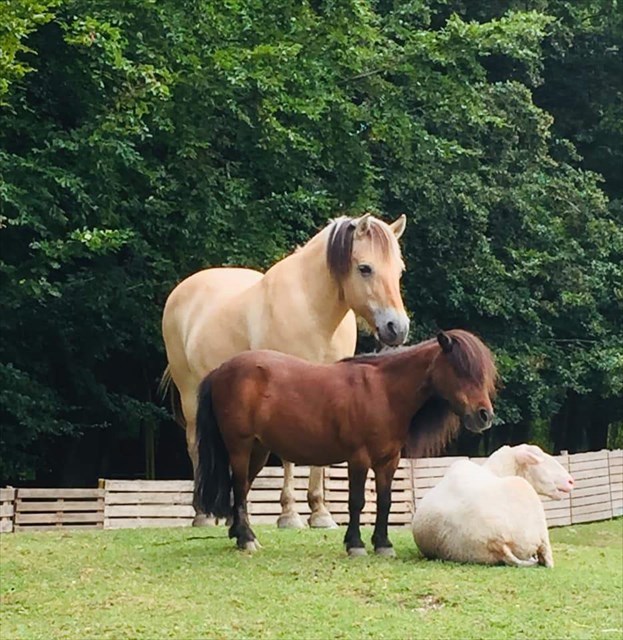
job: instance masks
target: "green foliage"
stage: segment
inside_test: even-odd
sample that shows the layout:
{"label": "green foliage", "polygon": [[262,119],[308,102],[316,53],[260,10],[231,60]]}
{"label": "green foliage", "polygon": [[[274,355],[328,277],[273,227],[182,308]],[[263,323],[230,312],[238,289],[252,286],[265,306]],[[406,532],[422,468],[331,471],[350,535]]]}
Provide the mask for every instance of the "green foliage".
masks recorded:
{"label": "green foliage", "polygon": [[[153,405],[154,386],[164,364],[158,321],[166,296],[177,280],[204,266],[226,264],[265,268],[308,238],[335,212],[370,209],[407,214],[405,293],[417,340],[441,326],[475,329],[495,348],[504,383],[499,403],[498,439],[536,438],[561,449],[604,444],[609,423],[623,420],[623,221],[614,166],[620,159],[620,96],[613,81],[621,63],[612,53],[623,41],[621,20],[608,18],[607,3],[555,1],[498,5],[459,2],[341,3],[242,0],[226,3],[132,0],[121,7],[111,0],[50,2],[22,0],[3,4],[0,11],[10,29],[0,32],[0,97],[6,104],[0,115],[1,317],[1,477],[21,479],[72,464],[58,445],[99,430],[107,435],[106,459],[165,413]],[[575,108],[576,86],[591,82],[591,95]],[[603,408],[581,423],[572,419],[591,406]],[[562,415],[567,417],[547,435],[545,426]],[[585,409],[570,412],[570,401]]]}
{"label": "green foliage", "polygon": [[53,18],[52,10],[59,4],[60,0],[5,0],[0,6],[0,107],[3,103],[3,99],[11,85],[33,69],[24,60],[24,54],[32,52],[24,42],[28,35]]}

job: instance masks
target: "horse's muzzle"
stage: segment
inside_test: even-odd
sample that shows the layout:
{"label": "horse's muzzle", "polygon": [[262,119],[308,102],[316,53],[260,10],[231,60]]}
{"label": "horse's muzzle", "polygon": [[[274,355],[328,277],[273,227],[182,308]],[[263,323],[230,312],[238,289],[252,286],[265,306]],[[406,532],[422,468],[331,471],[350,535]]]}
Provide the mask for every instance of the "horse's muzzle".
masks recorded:
{"label": "horse's muzzle", "polygon": [[399,312],[393,309],[386,309],[375,313],[375,322],[377,335],[380,341],[388,346],[398,346],[404,343],[407,338],[409,330],[409,317],[403,312]]}

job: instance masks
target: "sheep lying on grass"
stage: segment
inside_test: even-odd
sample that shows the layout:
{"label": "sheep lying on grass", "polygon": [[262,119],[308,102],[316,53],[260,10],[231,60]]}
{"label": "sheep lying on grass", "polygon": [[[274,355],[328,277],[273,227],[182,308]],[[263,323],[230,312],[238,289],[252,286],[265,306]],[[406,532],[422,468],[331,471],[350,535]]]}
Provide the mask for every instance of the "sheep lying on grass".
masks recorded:
{"label": "sheep lying on grass", "polygon": [[552,568],[554,564],[544,510],[539,494],[558,500],[571,491],[574,481],[567,471],[552,457],[533,445],[522,444],[514,447],[504,446],[497,450],[481,465],[468,461],[460,461],[453,464],[439,484],[427,493],[417,507],[412,526],[414,539],[419,549],[426,557],[465,562],[488,564],[504,563],[511,566],[524,567],[542,564]]}

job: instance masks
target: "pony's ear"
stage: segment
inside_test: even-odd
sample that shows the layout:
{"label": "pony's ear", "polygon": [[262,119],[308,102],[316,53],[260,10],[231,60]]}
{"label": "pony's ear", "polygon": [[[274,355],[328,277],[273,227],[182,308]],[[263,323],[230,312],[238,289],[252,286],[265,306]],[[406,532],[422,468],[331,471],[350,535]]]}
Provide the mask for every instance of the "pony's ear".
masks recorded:
{"label": "pony's ear", "polygon": [[453,347],[453,343],[452,338],[442,331],[440,331],[437,335],[438,342],[442,349],[443,353],[450,353]]}
{"label": "pony's ear", "polygon": [[371,215],[370,213],[366,213],[357,220],[352,222],[356,224],[355,229],[355,236],[361,236],[367,234],[370,229],[371,220],[370,222]]}
{"label": "pony's ear", "polygon": [[404,232],[406,227],[406,221],[407,219],[405,214],[403,214],[393,222],[388,225],[394,234],[396,239],[400,239]]}

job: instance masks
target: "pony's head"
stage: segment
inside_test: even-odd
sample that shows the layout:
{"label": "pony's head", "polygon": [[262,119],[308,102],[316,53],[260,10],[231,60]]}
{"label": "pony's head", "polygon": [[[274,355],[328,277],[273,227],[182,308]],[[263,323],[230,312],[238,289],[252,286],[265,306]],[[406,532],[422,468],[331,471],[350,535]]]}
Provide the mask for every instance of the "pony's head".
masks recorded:
{"label": "pony's head", "polygon": [[479,433],[491,427],[494,415],[492,401],[495,391],[497,373],[492,354],[483,342],[471,333],[461,330],[454,330],[446,332],[440,332],[436,338],[441,351],[431,364],[430,378],[434,395],[447,403],[448,408],[461,419],[461,423],[470,431]]}
{"label": "pony's head", "polygon": [[397,346],[404,342],[408,333],[409,323],[400,292],[400,280],[404,266],[398,241],[406,227],[406,218],[403,214],[393,223],[387,224],[368,213],[359,218],[340,218],[334,221],[330,227],[326,252],[328,268],[340,287],[341,295],[352,310],[374,328],[380,340],[386,345]]}

